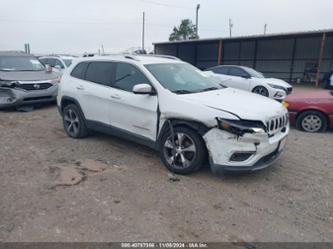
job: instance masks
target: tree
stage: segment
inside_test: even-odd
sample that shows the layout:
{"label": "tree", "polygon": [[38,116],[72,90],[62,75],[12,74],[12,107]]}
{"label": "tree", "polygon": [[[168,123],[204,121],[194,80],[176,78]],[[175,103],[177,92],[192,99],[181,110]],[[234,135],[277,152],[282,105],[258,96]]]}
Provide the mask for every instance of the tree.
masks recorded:
{"label": "tree", "polygon": [[170,34],[169,39],[170,41],[183,40],[196,39],[200,38],[196,35],[196,27],[192,22],[190,19],[183,19],[180,24],[179,27],[175,27],[173,28],[173,32]]}

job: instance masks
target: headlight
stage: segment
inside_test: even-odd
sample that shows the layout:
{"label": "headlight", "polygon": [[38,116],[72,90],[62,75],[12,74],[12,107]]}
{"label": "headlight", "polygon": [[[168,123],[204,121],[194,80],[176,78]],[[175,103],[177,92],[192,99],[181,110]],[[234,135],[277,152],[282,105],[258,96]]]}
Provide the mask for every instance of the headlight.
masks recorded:
{"label": "headlight", "polygon": [[285,87],[277,85],[271,84],[268,83],[269,86],[275,89],[279,89],[284,91],[287,92],[287,89],[286,91]]}
{"label": "headlight", "polygon": [[4,80],[0,80],[0,87],[5,87],[12,88],[16,87],[19,83],[16,81],[10,81]]}
{"label": "headlight", "polygon": [[228,120],[220,118],[217,118],[218,125],[219,129],[224,130],[236,135],[241,136],[245,134],[246,133],[265,133],[266,128],[265,127],[263,123],[259,121],[233,120]]}
{"label": "headlight", "polygon": [[59,84],[61,80],[61,77],[62,76],[58,77],[55,79],[51,80],[51,83],[54,84]]}

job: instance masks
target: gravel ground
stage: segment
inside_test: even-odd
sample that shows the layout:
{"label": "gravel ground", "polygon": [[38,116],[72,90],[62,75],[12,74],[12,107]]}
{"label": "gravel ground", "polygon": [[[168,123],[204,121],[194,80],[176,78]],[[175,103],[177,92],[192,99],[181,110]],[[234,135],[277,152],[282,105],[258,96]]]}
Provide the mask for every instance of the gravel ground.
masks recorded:
{"label": "gravel ground", "polygon": [[[76,140],[67,137],[63,131],[61,119],[55,107],[51,106],[27,113],[0,112],[0,135],[1,139],[0,154],[0,241],[23,241],[27,242],[44,241],[224,241],[228,242],[257,241],[333,241],[333,205],[332,201],[333,185],[333,133],[309,134],[292,129],[284,156],[274,166],[263,171],[252,174],[215,176],[206,168],[191,176],[180,176],[178,181],[170,181],[167,171],[160,161],[158,155],[146,147],[101,134],[93,134],[86,139]],[[106,170],[99,172],[85,171],[83,181],[74,186],[59,186],[55,184],[58,176],[57,169],[72,168],[80,165],[87,160],[106,165]]]}

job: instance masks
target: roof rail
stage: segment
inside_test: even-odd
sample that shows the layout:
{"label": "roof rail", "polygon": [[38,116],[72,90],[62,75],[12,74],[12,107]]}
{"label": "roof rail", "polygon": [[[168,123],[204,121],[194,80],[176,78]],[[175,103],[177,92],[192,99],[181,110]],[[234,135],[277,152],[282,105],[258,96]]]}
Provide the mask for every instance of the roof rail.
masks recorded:
{"label": "roof rail", "polygon": [[136,58],[134,57],[136,56],[129,55],[125,55],[124,58],[133,60],[138,61],[140,61]]}
{"label": "roof rail", "polygon": [[164,58],[176,60],[182,60],[177,57],[169,55],[165,55],[156,54],[152,55],[152,56]]}

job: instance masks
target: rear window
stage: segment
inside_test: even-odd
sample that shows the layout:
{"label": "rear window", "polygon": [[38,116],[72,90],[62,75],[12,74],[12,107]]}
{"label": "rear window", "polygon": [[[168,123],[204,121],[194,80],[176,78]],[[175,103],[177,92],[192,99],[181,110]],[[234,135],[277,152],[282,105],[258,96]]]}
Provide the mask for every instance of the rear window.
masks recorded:
{"label": "rear window", "polygon": [[104,85],[108,85],[109,86],[111,85],[112,75],[112,63],[110,62],[91,62],[88,67],[86,72],[85,79],[85,80]]}
{"label": "rear window", "polygon": [[82,62],[78,64],[73,70],[71,74],[71,76],[79,79],[84,79],[84,75],[88,64],[87,62]]}
{"label": "rear window", "polygon": [[228,75],[229,69],[228,67],[215,67],[217,68],[213,68],[212,71],[217,74],[221,74]]}

